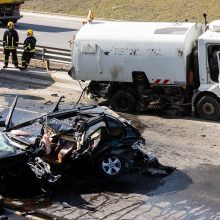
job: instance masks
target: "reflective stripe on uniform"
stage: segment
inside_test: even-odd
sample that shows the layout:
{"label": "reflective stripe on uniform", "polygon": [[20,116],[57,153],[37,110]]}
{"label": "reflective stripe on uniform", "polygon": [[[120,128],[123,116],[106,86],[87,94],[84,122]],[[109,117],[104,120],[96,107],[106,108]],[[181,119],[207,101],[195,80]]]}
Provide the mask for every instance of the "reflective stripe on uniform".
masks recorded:
{"label": "reflective stripe on uniform", "polygon": [[16,49],[16,47],[14,46],[5,46],[5,49],[12,50]]}

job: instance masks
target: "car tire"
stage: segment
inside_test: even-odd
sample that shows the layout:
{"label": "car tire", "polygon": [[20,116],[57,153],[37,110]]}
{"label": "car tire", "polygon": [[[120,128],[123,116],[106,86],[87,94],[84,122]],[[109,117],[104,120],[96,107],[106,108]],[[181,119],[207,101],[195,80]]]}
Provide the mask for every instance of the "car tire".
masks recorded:
{"label": "car tire", "polygon": [[106,156],[103,159],[98,162],[98,167],[101,175],[106,178],[111,179],[115,179],[123,174],[125,169],[125,160],[117,155],[110,154]]}
{"label": "car tire", "polygon": [[110,106],[113,110],[121,112],[131,112],[135,111],[136,107],[136,101],[134,95],[129,92],[127,92],[123,90],[120,90],[116,92],[110,100]]}
{"label": "car tire", "polygon": [[207,96],[203,96],[197,103],[196,107],[197,113],[199,117],[204,119],[206,120],[210,120],[215,121],[219,119],[220,117],[220,104],[217,98],[214,97],[209,95],[205,95]]}

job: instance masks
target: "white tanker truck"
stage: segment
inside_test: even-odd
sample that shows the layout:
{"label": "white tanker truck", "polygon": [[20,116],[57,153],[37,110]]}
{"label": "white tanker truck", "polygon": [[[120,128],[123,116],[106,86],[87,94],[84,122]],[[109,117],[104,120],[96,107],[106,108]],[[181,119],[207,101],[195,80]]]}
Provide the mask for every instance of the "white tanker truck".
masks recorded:
{"label": "white tanker truck", "polygon": [[[220,117],[220,95],[219,72],[220,58],[218,50],[220,50],[220,20],[216,20],[205,26],[201,24],[185,22],[183,23],[153,22],[119,22],[97,21],[89,22],[82,27],[77,34],[72,49],[72,68],[69,73],[74,79],[86,81],[87,80],[91,81],[87,89],[93,97],[104,98],[109,101],[110,105],[114,110],[126,112],[133,111],[142,111],[152,108],[173,108],[181,110],[190,109],[200,117],[204,119],[213,120],[218,120]],[[218,56],[213,58],[213,53]]]}

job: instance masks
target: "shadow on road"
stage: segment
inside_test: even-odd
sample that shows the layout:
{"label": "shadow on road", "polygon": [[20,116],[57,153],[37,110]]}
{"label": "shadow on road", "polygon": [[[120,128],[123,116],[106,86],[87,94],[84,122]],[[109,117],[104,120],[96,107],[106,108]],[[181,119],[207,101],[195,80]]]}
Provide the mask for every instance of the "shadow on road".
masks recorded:
{"label": "shadow on road", "polygon": [[36,89],[45,89],[53,85],[54,84],[54,80],[50,77],[46,71],[46,70],[38,68],[30,68],[26,71],[22,72],[17,70],[17,69],[8,67],[10,68],[6,69],[0,71],[0,87],[3,88],[21,90],[26,90],[38,88]]}
{"label": "shadow on road", "polygon": [[[14,195],[10,189],[10,199],[6,199],[7,202],[13,201],[16,198],[23,202],[21,209],[28,210],[34,210],[38,208],[45,208],[46,211],[50,207],[56,210],[55,206],[59,209],[68,211],[68,208],[73,208],[80,211],[81,210],[94,212],[107,207],[109,202],[111,203],[115,201],[115,203],[126,201],[127,198],[136,201],[137,198],[141,197],[139,202],[146,203],[147,197],[152,198],[159,195],[172,194],[185,190],[192,182],[191,178],[183,172],[176,169],[172,174],[166,177],[152,177],[139,174],[129,174],[121,177],[114,181],[107,180],[100,177],[95,172],[85,172],[78,174],[66,179],[64,182],[54,189],[51,198],[46,197],[42,200],[40,196],[39,189],[37,186],[35,181],[27,187],[23,184],[24,188],[13,185],[15,190]],[[69,209],[71,213],[73,210]]]}
{"label": "shadow on road", "polygon": [[0,93],[0,96],[11,98],[16,98],[14,97],[18,96],[19,100],[25,99],[26,101],[26,99],[37,100],[43,100],[45,99],[39,96],[27,95],[19,95],[15,93],[12,93],[8,94],[10,93],[4,94],[6,93]]}
{"label": "shadow on road", "polygon": [[19,31],[20,30],[26,30],[30,28],[34,30],[35,31],[45,32],[56,33],[63,32],[78,31],[78,29],[68,28],[59,27],[51,26],[36,24],[20,23],[16,25],[16,29]]}
{"label": "shadow on road", "polygon": [[[98,175],[90,174],[77,176],[64,182],[59,189],[54,192],[53,196],[53,200],[57,202],[63,203],[64,202],[69,204],[70,206],[85,209],[89,208],[93,201],[93,200],[97,200],[101,197],[118,197],[118,199],[126,199],[122,197],[132,196],[136,194],[150,196],[175,193],[186,189],[192,182],[191,178],[186,174],[179,170],[175,170],[172,174],[166,177],[153,177],[147,176],[140,174],[130,174],[123,176],[118,179],[114,181],[107,180],[96,176]],[[83,199],[86,195],[90,198],[88,200]],[[84,195],[83,197],[80,195]]]}

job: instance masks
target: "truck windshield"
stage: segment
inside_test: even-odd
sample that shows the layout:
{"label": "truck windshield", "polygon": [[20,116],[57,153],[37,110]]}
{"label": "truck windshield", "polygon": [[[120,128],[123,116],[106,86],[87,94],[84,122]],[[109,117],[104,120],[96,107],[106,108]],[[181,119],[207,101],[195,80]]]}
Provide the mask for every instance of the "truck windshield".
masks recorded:
{"label": "truck windshield", "polygon": [[208,48],[208,60],[210,72],[210,77],[212,81],[217,82],[218,82],[219,74],[219,70],[217,54],[220,50],[220,45],[210,45]]}

